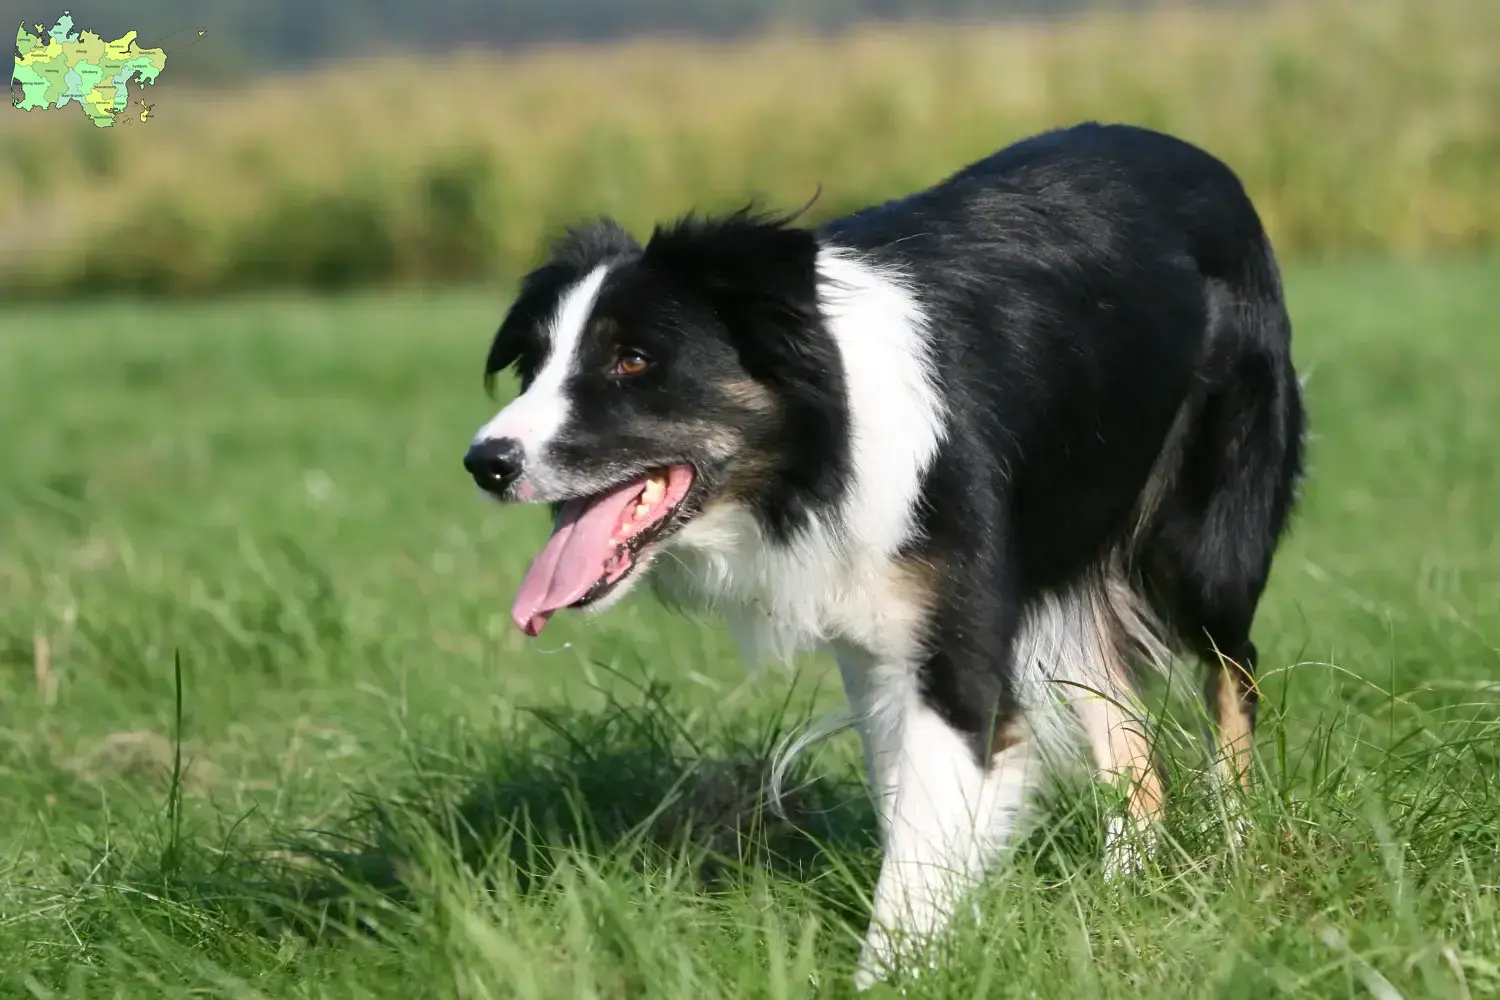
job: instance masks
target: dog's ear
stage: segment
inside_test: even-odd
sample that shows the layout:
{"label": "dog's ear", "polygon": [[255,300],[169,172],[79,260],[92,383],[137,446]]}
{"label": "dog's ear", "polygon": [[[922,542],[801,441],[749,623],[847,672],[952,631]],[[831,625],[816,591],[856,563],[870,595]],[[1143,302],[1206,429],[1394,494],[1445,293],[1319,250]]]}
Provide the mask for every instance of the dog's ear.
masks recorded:
{"label": "dog's ear", "polygon": [[819,383],[823,374],[838,376],[837,358],[830,358],[818,298],[818,240],[813,232],[789,224],[789,218],[757,215],[746,209],[725,217],[704,219],[690,216],[655,231],[644,252],[644,264],[699,293],[729,330],[743,363],[752,376],[773,381],[810,379]]}
{"label": "dog's ear", "polygon": [[[496,376],[542,346],[542,326],[554,315],[564,290],[580,276],[578,269],[570,263],[551,261],[530,272],[522,281],[517,297],[500,325],[488,351],[484,372],[485,390],[493,395]],[[528,373],[522,372],[523,381]]]}
{"label": "dog's ear", "polygon": [[746,374],[773,389],[782,413],[780,432],[787,438],[776,451],[784,458],[775,482],[760,506],[768,528],[784,536],[806,522],[814,509],[837,498],[849,462],[848,415],[843,364],[837,343],[826,326],[820,304],[819,241],[812,231],[791,225],[791,217],[755,216],[747,210],[723,218],[702,220],[690,217],[654,233],[641,258],[647,266],[700,296],[726,329]]}
{"label": "dog's ear", "polygon": [[[553,244],[548,261],[528,274],[522,281],[517,297],[495,335],[487,356],[484,376],[486,389],[492,393],[495,376],[527,356],[528,349],[542,346],[542,326],[554,315],[560,299],[569,286],[581,280],[597,266],[619,256],[639,251],[640,246],[622,226],[608,218],[602,218],[568,230]],[[522,371],[524,382],[530,373]]]}

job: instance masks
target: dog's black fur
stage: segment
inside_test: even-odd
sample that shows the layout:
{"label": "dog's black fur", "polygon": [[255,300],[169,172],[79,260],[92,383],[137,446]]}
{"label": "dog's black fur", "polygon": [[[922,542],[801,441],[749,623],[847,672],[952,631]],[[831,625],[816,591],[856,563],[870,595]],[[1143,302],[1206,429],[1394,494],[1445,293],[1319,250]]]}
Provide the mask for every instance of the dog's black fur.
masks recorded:
{"label": "dog's black fur", "polygon": [[1158,610],[1191,649],[1209,658],[1215,648],[1252,672],[1257,658],[1249,628],[1300,477],[1304,419],[1277,267],[1257,214],[1231,170],[1191,145],[1145,130],[1087,125],[1030,139],[1002,150],[927,192],[834,222],[825,229],[827,239],[899,263],[943,329],[933,340],[954,437],[925,476],[920,535],[910,550],[948,562],[958,591],[944,602],[931,627],[944,637],[973,636],[961,646],[946,638],[923,669],[925,690],[957,727],[976,736],[987,731],[995,703],[1007,703],[1005,672],[969,666],[1004,663],[1024,605],[1039,590],[1064,586],[1125,539],[1158,456],[1168,446],[1178,457],[1161,470],[1169,484],[1136,547],[1137,561]]}

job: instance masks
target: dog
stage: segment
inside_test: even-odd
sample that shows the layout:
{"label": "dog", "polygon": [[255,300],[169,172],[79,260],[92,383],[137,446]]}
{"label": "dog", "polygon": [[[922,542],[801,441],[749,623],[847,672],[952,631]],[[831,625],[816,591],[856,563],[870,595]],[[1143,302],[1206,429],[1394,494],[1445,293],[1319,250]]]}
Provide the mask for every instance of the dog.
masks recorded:
{"label": "dog", "polygon": [[484,493],[504,503],[550,503],[556,525],[519,586],[511,617],[531,637],[561,608],[609,608],[648,575],[666,600],[721,611],[747,659],[782,658],[813,647],[832,650],[861,740],[879,817],[882,863],[855,982],[864,989],[924,952],[1019,832],[1051,748],[1088,748],[1098,774],[1125,786],[1127,807],[1107,831],[1108,855],[1128,865],[1150,841],[1164,799],[1133,691],[1141,669],[1183,654],[1201,659],[1222,762],[1235,781],[1247,780],[1257,700],[1251,624],[1302,481],[1305,417],[1278,265],[1258,214],[1234,171],[1211,154],[1179,138],[1138,127],[1090,122],[1025,138],[919,192],[814,227],[751,209],[660,224],[643,245],[607,217],[569,230],[523,282],[488,351],[485,380],[514,367],[521,391],[474,435],[463,464]]}

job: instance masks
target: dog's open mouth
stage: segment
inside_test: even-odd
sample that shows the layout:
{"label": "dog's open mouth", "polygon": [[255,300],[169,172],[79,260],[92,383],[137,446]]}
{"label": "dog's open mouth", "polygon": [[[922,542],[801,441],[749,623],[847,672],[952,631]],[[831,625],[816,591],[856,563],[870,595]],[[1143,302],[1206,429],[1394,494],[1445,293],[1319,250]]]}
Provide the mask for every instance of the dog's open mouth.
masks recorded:
{"label": "dog's open mouth", "polygon": [[696,477],[689,465],[673,465],[599,494],[567,502],[559,513],[552,535],[530,566],[518,590],[512,609],[512,620],[526,635],[537,636],[555,610],[567,607],[582,607],[603,597],[631,573],[644,549],[665,537]]}

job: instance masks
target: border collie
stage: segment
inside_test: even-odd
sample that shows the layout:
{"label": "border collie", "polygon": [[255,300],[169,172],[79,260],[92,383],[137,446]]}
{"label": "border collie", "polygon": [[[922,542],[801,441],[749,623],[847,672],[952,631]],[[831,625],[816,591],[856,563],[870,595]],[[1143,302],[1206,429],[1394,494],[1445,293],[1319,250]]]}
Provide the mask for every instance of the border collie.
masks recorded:
{"label": "border collie", "polygon": [[1234,780],[1246,780],[1257,698],[1251,625],[1301,477],[1304,416],[1277,263],[1259,217],[1233,171],[1190,143],[1137,127],[1088,123],[1018,141],[924,191],[811,228],[751,210],[660,225],[643,245],[608,218],[569,231],[523,283],[489,350],[485,381],[514,365],[522,391],[473,437],[464,467],[498,501],[552,504],[556,525],[519,586],[511,616],[532,637],[559,608],[608,608],[648,573],[665,598],[722,610],[748,659],[831,648],[861,737],[879,815],[883,860],[856,982],[865,988],[929,943],[1016,835],[1047,750],[1080,733],[1099,774],[1125,784],[1126,814],[1111,824],[1109,844],[1138,843],[1158,818],[1163,796],[1131,683],[1137,668],[1186,652],[1203,660],[1221,757]]}

